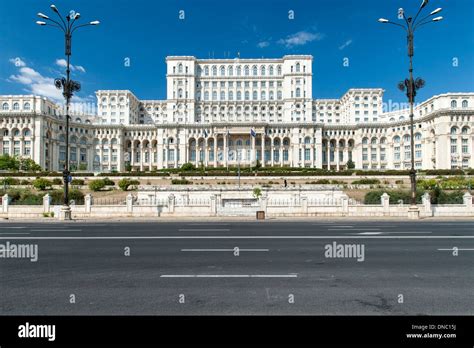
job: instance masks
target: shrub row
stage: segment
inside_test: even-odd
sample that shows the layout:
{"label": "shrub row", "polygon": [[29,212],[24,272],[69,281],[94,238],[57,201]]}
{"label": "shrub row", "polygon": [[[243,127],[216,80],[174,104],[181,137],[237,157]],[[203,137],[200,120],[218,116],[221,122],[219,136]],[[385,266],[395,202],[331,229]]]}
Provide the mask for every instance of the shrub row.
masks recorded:
{"label": "shrub row", "polygon": [[[450,192],[443,191],[439,187],[431,191],[417,190],[416,199],[417,203],[421,203],[423,194],[426,192],[430,192],[430,200],[432,204],[462,204],[464,192],[459,190]],[[394,190],[389,191],[383,190],[374,190],[376,191],[371,191],[365,194],[364,200],[364,204],[380,204],[382,194],[385,192],[390,196],[389,200],[390,204],[398,204],[399,201],[402,200],[404,204],[411,204],[411,195],[410,191]]]}

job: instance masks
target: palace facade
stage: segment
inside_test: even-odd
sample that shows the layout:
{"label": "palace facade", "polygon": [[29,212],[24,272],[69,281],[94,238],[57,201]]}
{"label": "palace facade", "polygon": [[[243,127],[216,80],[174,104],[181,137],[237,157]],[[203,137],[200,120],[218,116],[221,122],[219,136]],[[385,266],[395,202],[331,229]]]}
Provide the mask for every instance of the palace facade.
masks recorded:
{"label": "palace facade", "polygon": [[[187,162],[208,166],[254,165],[258,161],[263,166],[284,166],[325,168],[335,170],[345,169],[350,159],[357,169],[383,170],[388,169],[409,169],[411,165],[409,111],[406,104],[396,111],[384,112],[383,89],[350,89],[339,99],[312,99],[312,56],[292,55],[277,59],[199,59],[189,56],[167,57],[167,100],[140,100],[129,90],[97,90],[97,115],[76,115],[71,117],[69,157],[71,168],[95,172],[122,171],[130,166],[135,170],[148,171],[165,168],[176,168]],[[474,93],[447,93],[434,96],[416,106],[414,114],[415,167],[421,169],[474,168]],[[66,156],[65,137],[65,120],[59,106],[42,96],[22,95],[1,95],[0,100],[0,153],[32,158],[46,170],[62,170]]]}

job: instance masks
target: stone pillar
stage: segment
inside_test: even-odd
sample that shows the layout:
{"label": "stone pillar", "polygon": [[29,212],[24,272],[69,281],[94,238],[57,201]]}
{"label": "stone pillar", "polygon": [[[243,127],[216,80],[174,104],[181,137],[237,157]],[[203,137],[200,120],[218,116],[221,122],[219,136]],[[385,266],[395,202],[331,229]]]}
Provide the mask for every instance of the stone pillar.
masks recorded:
{"label": "stone pillar", "polygon": [[147,147],[143,146],[143,139],[140,144],[140,161],[139,159],[140,172],[143,172],[144,168],[144,163],[146,148]]}
{"label": "stone pillar", "polygon": [[330,152],[331,150],[330,143],[328,140],[327,145],[327,169],[329,172],[330,168],[331,161],[330,158]]}
{"label": "stone pillar", "polygon": [[204,143],[204,166],[207,167],[208,167],[209,157],[209,143],[207,138],[205,138]]}
{"label": "stone pillar", "polygon": [[265,167],[265,135],[266,134],[262,133],[261,138],[261,163],[262,167]]}
{"label": "stone pillar", "polygon": [[389,215],[389,201],[390,197],[387,193],[383,193],[381,197],[381,204],[383,208],[383,215],[385,216]]}
{"label": "stone pillar", "polygon": [[126,203],[127,213],[132,213],[133,211],[133,197],[131,193],[129,193],[126,197]]}
{"label": "stone pillar", "polygon": [[210,198],[210,214],[213,216],[217,215],[217,198],[215,194],[212,194]]}
{"label": "stone pillar", "polygon": [[334,155],[336,163],[336,170],[338,171],[340,170],[339,155],[339,142],[336,142],[335,150],[335,154]]}
{"label": "stone pillar", "polygon": [[8,194],[4,194],[6,195],[3,195],[2,200],[2,212],[4,213],[8,213],[9,202],[9,198]]}
{"label": "stone pillar", "polygon": [[425,192],[422,197],[422,203],[424,208],[424,212],[430,214],[431,216],[431,198],[429,193],[427,192]]}
{"label": "stone pillar", "polygon": [[228,162],[228,157],[227,144],[227,140],[228,136],[226,133],[223,138],[223,152],[224,166],[226,166],[227,168]]}
{"label": "stone pillar", "polygon": [[153,151],[152,151],[153,149],[150,142],[148,144],[148,154],[149,166],[148,170],[151,172],[152,171],[153,155]]}
{"label": "stone pillar", "polygon": [[465,208],[472,209],[473,207],[473,200],[472,195],[468,192],[466,192],[463,196],[463,204],[467,207]]}
{"label": "stone pillar", "polygon": [[341,196],[341,198],[342,212],[344,216],[348,215],[349,211],[349,197],[345,194]]}
{"label": "stone pillar", "polygon": [[267,193],[262,193],[262,195],[260,197],[260,210],[264,211],[265,213],[265,215],[267,215],[268,197]]}
{"label": "stone pillar", "polygon": [[307,215],[308,215],[308,200],[306,196],[302,196],[301,199],[301,204],[302,214]]}
{"label": "stone pillar", "polygon": [[48,213],[50,212],[50,196],[51,195],[47,194],[43,196],[43,212]]}
{"label": "stone pillar", "polygon": [[85,197],[85,209],[86,213],[91,213],[92,198],[91,194],[86,194]]}
{"label": "stone pillar", "polygon": [[168,210],[170,214],[173,214],[175,210],[175,196],[172,194],[171,193],[168,197]]}
{"label": "stone pillar", "polygon": [[218,141],[217,134],[214,138],[214,167],[217,167],[217,159],[218,155],[217,157],[218,150],[217,143]]}

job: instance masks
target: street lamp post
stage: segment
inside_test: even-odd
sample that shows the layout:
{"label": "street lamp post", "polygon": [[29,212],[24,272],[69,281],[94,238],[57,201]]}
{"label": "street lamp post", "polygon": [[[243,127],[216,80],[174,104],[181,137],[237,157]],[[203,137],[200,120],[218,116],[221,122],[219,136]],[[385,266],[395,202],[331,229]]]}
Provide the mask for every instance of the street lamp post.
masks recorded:
{"label": "street lamp post", "polygon": [[37,13],[38,17],[46,21],[37,21],[36,23],[41,26],[49,26],[59,28],[64,33],[65,39],[65,54],[67,59],[66,68],[66,77],[55,79],[54,83],[57,89],[62,89],[66,104],[66,129],[65,140],[66,144],[65,161],[63,173],[64,187],[64,199],[61,218],[67,220],[71,220],[71,212],[69,204],[69,181],[70,177],[69,164],[69,112],[70,102],[74,93],[75,92],[80,91],[81,86],[79,82],[70,79],[70,67],[71,45],[72,35],[76,29],[82,27],[99,25],[99,21],[92,21],[88,23],[80,25],[74,25],[76,21],[80,18],[80,13],[72,11],[64,18],[61,15],[55,5],[50,5],[52,11],[56,13],[60,20],[60,21],[55,20],[42,13]]}
{"label": "street lamp post", "polygon": [[404,20],[404,24],[395,23],[384,18],[377,20],[381,23],[393,24],[402,28],[406,31],[407,37],[408,54],[409,60],[409,78],[406,79],[398,84],[398,88],[402,91],[405,91],[410,105],[410,137],[411,159],[410,179],[411,183],[411,204],[410,211],[417,215],[416,198],[416,177],[415,162],[414,139],[414,103],[417,90],[423,87],[425,83],[424,79],[418,78],[414,79],[413,74],[414,39],[414,34],[417,28],[426,24],[439,21],[443,19],[443,17],[430,18],[434,15],[442,11],[442,9],[438,8],[434,10],[429,14],[421,19],[417,20],[421,12],[426,6],[430,0],[423,0],[417,13],[414,18],[410,17],[406,17],[404,11],[401,7],[398,12],[399,18]]}

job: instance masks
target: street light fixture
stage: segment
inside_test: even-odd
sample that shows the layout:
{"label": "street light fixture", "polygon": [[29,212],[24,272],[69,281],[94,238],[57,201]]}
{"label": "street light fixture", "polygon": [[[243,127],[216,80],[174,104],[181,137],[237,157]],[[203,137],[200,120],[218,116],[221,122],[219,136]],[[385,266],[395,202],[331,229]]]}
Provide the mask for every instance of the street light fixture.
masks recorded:
{"label": "street light fixture", "polygon": [[64,205],[62,209],[63,215],[60,217],[66,220],[71,219],[71,212],[69,204],[69,183],[70,179],[69,162],[69,110],[70,102],[75,92],[80,91],[81,86],[79,82],[70,79],[70,67],[71,45],[72,33],[77,29],[81,27],[98,25],[100,21],[93,21],[86,24],[78,25],[74,25],[76,20],[80,19],[80,13],[70,14],[63,18],[54,4],[49,7],[58,15],[60,22],[50,18],[46,15],[42,13],[37,14],[40,18],[47,21],[37,21],[36,24],[43,26],[50,26],[60,28],[65,36],[65,54],[67,58],[66,73],[66,77],[55,79],[54,83],[57,88],[62,90],[66,103],[66,148],[65,161],[63,173],[64,187]]}
{"label": "street light fixture", "polygon": [[414,32],[418,27],[428,23],[437,22],[443,19],[443,17],[429,18],[432,16],[442,11],[442,8],[437,8],[428,15],[417,21],[418,17],[423,9],[427,6],[429,0],[423,0],[417,13],[414,18],[406,16],[402,8],[399,10],[399,14],[405,21],[404,25],[396,23],[384,18],[380,18],[377,22],[392,24],[403,28],[407,35],[407,39],[409,62],[409,78],[399,83],[398,86],[400,90],[405,91],[409,101],[410,107],[410,129],[411,167],[410,171],[411,191],[411,204],[410,211],[417,212],[416,201],[416,173],[414,161],[414,115],[413,113],[416,91],[425,85],[425,81],[420,78],[413,79],[413,67],[414,45]]}

